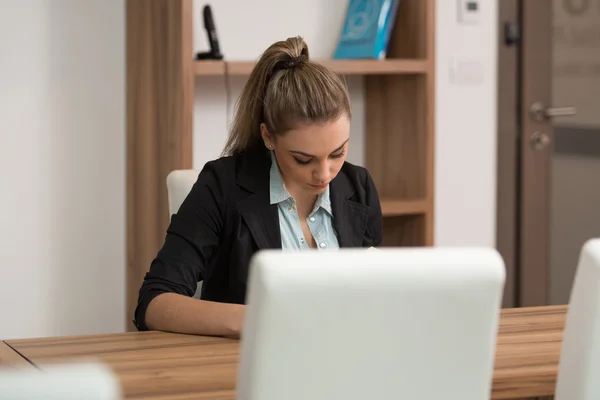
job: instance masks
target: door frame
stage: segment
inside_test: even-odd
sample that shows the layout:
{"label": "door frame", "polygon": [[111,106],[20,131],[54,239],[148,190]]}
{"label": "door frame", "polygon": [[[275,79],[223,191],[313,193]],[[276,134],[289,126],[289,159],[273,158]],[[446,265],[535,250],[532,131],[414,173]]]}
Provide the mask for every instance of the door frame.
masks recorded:
{"label": "door frame", "polygon": [[[551,159],[554,134],[551,122],[546,118],[540,121],[534,120],[531,116],[529,108],[535,102],[540,102],[547,106],[551,105],[553,3],[546,0],[501,0],[499,4],[498,88],[497,193],[497,247],[505,262],[507,271],[507,279],[502,307],[538,306],[547,304],[549,287],[550,199]],[[545,133],[547,140],[537,146],[532,145],[532,133]],[[506,34],[510,24],[518,29],[513,41],[506,41]]]}
{"label": "door frame", "polygon": [[503,0],[498,2],[498,68],[497,85],[498,91],[497,110],[498,114],[497,123],[497,176],[496,243],[497,249],[504,259],[506,270],[506,281],[503,298],[503,307],[516,307],[518,302],[517,258],[518,254],[518,231],[517,227],[518,215],[518,172],[519,168],[517,155],[519,146],[517,142],[519,129],[517,108],[514,103],[519,98],[518,91],[519,72],[518,63],[519,57],[518,30],[516,33],[516,42],[506,40],[506,30],[512,26],[518,28],[520,24],[519,19],[518,0]]}
{"label": "door frame", "polygon": [[[521,0],[522,49],[521,56],[521,121],[520,150],[521,165],[520,178],[520,224],[518,268],[519,284],[519,306],[535,306],[548,304],[549,298],[550,258],[551,178],[551,165],[554,142],[554,130],[552,122],[548,117],[535,121],[530,112],[530,106],[538,101],[546,107],[552,106],[553,48],[553,2],[546,0]],[[535,145],[532,139],[538,135],[545,135],[546,142]]]}

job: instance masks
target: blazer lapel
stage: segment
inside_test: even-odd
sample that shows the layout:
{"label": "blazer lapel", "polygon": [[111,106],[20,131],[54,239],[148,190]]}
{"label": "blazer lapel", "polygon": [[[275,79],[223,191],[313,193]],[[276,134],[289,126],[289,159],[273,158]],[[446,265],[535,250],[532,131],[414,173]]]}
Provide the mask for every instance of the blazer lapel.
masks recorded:
{"label": "blazer lapel", "polygon": [[367,224],[368,211],[368,207],[359,203],[352,201],[351,198],[355,191],[346,175],[341,170],[337,177],[330,183],[330,194],[334,219],[334,225],[338,235],[340,247],[361,247],[362,245]]}
{"label": "blazer lapel", "polygon": [[277,204],[270,205],[269,184],[270,158],[263,151],[256,150],[247,154],[240,166],[240,170],[238,176],[238,184],[245,189],[252,192],[238,203],[238,210],[242,218],[247,225],[259,249],[272,249],[281,248],[281,239]]}
{"label": "blazer lapel", "polygon": [[281,248],[281,239],[278,216],[277,204],[269,205],[269,196],[266,197],[256,192],[238,203],[238,209],[243,219],[246,223],[259,249],[264,249]]}

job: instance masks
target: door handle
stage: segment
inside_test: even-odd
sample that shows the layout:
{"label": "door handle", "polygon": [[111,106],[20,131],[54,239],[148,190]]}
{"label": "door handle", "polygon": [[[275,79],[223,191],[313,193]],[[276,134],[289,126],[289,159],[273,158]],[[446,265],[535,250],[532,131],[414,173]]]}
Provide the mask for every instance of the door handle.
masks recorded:
{"label": "door handle", "polygon": [[540,122],[554,117],[567,116],[571,116],[576,115],[576,109],[574,106],[558,107],[546,107],[540,102],[536,102],[531,105],[530,110],[531,115],[534,120]]}

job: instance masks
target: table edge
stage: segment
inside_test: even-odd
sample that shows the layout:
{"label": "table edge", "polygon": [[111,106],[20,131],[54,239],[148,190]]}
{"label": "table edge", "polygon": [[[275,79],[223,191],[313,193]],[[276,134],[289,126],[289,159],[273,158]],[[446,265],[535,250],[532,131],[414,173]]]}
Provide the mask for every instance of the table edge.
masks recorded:
{"label": "table edge", "polygon": [[36,369],[37,368],[34,363],[29,360],[3,340],[0,343],[0,368],[8,367],[8,368],[24,370]]}

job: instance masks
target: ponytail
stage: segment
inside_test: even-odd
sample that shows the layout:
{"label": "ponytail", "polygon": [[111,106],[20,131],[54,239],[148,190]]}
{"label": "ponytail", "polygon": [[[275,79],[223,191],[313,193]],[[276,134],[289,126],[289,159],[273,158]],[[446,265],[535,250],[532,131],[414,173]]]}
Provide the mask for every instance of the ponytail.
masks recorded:
{"label": "ponytail", "polygon": [[301,37],[294,37],[273,44],[263,53],[253,70],[236,104],[234,120],[223,154],[230,155],[245,151],[261,142],[260,124],[265,123],[270,133],[276,135],[284,133],[304,123],[322,123],[334,120],[344,113],[351,117],[349,96],[346,85],[336,73],[319,64],[310,61],[308,46]]}

